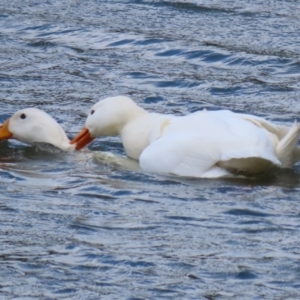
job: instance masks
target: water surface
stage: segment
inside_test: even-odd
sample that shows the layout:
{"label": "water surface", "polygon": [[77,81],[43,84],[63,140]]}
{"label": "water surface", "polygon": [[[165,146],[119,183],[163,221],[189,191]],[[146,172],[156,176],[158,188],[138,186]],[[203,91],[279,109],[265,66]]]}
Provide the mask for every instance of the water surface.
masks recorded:
{"label": "water surface", "polygon": [[[264,180],[232,180],[182,179],[145,173],[130,160],[116,162],[100,152],[125,155],[119,138],[107,138],[93,142],[89,151],[78,153],[47,153],[13,141],[0,143],[0,299],[296,299],[300,298],[300,253],[299,164],[291,171],[279,171]],[[66,130],[69,137],[73,137],[81,128],[91,105],[102,98],[121,94],[129,96],[147,110],[180,115],[203,109],[226,109],[258,115],[280,124],[291,125],[299,116],[300,99],[300,6],[297,1],[109,1],[1,0],[0,8],[0,123],[19,109],[32,106],[41,108],[57,119]]]}

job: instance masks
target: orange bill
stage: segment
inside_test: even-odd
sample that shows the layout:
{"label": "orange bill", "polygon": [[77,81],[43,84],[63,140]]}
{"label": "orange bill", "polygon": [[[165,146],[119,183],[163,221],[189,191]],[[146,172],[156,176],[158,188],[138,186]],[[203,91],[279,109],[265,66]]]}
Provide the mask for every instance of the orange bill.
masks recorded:
{"label": "orange bill", "polygon": [[9,119],[7,119],[0,127],[0,141],[3,140],[9,139],[12,138],[12,134],[9,130]]}
{"label": "orange bill", "polygon": [[72,144],[76,144],[76,150],[80,150],[81,149],[90,143],[95,138],[91,137],[90,133],[88,129],[84,127],[80,133],[69,143]]}

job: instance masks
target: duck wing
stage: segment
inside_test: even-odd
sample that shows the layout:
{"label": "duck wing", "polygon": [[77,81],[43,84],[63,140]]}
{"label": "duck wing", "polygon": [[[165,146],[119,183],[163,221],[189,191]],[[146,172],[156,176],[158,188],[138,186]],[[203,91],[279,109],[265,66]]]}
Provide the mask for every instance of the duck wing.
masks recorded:
{"label": "duck wing", "polygon": [[204,111],[203,113],[198,113],[183,117],[172,119],[160,137],[151,143],[142,153],[140,157],[140,164],[143,169],[152,172],[174,174],[181,176],[202,177],[218,177],[226,175],[230,172],[246,174],[259,173],[273,164],[279,165],[280,163],[276,156],[274,145],[272,141],[266,132],[254,124],[238,117],[233,113],[229,111],[224,111],[208,112]]}
{"label": "duck wing", "polygon": [[241,118],[247,121],[252,123],[258,127],[264,129],[268,133],[274,144],[276,149],[276,157],[280,160],[282,168],[291,168],[296,162],[300,160],[300,147],[298,147],[299,138],[300,132],[300,125],[295,121],[291,128],[289,127],[281,125],[276,125],[269,122],[264,119],[255,116],[244,114],[236,114]]}

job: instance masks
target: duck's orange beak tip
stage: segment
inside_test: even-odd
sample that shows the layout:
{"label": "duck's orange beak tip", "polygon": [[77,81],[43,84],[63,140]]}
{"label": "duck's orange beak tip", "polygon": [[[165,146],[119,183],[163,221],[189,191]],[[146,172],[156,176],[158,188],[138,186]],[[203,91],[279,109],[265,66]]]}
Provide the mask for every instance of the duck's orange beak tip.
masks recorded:
{"label": "duck's orange beak tip", "polygon": [[9,130],[9,119],[5,121],[0,127],[0,141],[12,138],[13,136],[11,132]]}
{"label": "duck's orange beak tip", "polygon": [[84,127],[81,131],[75,138],[71,140],[70,144],[76,144],[76,150],[80,150],[90,143],[91,142],[92,142],[94,138],[93,137],[92,138],[88,129]]}

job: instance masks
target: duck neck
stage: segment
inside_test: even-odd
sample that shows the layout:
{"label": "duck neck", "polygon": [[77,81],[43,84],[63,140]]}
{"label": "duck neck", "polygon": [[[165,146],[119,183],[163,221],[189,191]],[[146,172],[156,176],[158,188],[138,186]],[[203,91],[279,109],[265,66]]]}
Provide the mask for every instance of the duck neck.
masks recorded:
{"label": "duck neck", "polygon": [[75,146],[74,144],[70,144],[70,143],[69,139],[67,142],[62,143],[57,147],[64,151],[74,151],[76,147]]}
{"label": "duck neck", "polygon": [[63,139],[55,141],[49,142],[49,144],[53,145],[55,147],[64,151],[71,151],[75,150],[74,144],[72,145],[71,145],[69,140],[66,138],[67,139]]}
{"label": "duck neck", "polygon": [[70,151],[75,150],[74,144],[73,146],[72,144],[71,146],[70,141],[65,132],[61,126],[57,124],[59,126],[56,126],[55,131],[53,128],[53,134],[54,132],[57,134],[53,135],[50,135],[49,133],[49,142],[56,147],[64,151]]}
{"label": "duck neck", "polygon": [[151,131],[155,123],[154,119],[156,119],[156,114],[152,113],[149,113],[143,109],[139,113],[135,114],[121,129],[119,133],[120,134],[125,151],[128,157],[138,160],[143,150],[149,145],[150,141]]}

